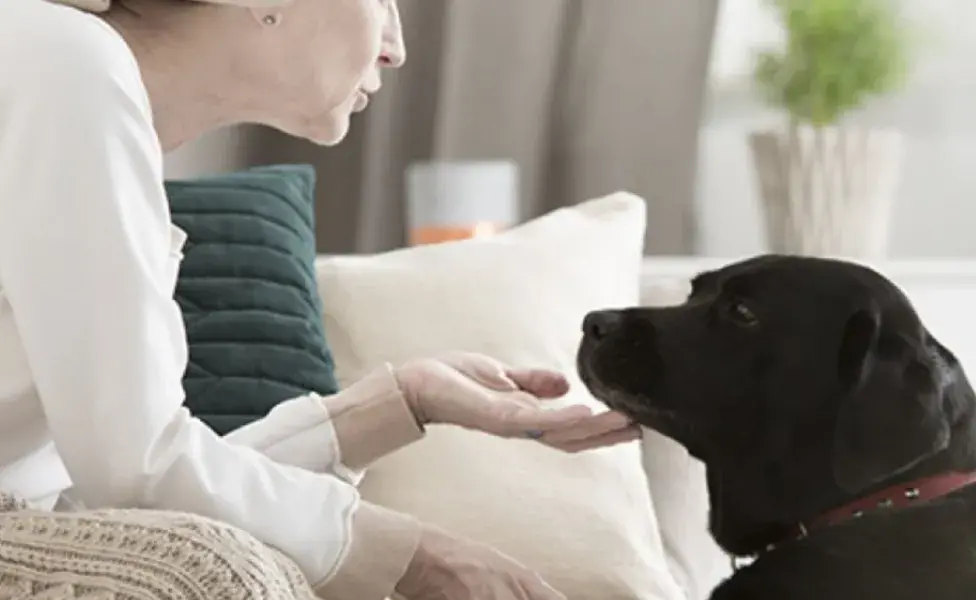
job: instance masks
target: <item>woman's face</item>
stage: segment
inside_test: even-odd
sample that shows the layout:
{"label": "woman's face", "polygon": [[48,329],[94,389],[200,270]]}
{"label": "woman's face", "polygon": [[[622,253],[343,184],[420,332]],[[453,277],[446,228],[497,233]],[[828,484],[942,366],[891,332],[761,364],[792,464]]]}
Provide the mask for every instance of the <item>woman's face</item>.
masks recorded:
{"label": "woman's face", "polygon": [[295,0],[290,4],[274,12],[261,13],[278,17],[276,25],[265,24],[266,43],[261,44],[263,50],[274,52],[273,60],[261,61],[266,65],[272,65],[275,72],[270,74],[275,82],[270,93],[272,125],[290,134],[324,145],[336,144],[347,135],[351,114],[364,110],[381,85],[381,70],[385,67],[397,68],[403,64],[405,55],[400,19],[396,0]]}

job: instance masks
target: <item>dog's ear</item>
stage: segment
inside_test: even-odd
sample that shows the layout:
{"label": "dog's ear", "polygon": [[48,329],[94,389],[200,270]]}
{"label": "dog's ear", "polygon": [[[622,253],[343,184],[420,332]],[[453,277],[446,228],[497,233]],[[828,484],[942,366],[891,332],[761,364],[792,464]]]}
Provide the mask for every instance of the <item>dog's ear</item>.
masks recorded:
{"label": "dog's ear", "polygon": [[883,330],[881,310],[874,306],[856,311],[848,320],[843,334],[838,360],[838,376],[845,393],[838,413],[834,442],[833,470],[837,484],[847,492],[854,493],[910,468],[926,457],[946,448],[949,440],[949,423],[942,406],[942,368],[937,352],[926,348],[926,340]]}

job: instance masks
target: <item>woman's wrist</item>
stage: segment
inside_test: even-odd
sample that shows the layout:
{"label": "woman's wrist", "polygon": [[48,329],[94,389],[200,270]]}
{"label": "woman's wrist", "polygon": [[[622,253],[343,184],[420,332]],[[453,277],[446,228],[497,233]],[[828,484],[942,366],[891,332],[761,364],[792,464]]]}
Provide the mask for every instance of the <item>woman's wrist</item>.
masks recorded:
{"label": "woman's wrist", "polygon": [[409,569],[409,565],[415,562],[424,528],[416,518],[363,501],[353,515],[350,535],[351,543],[345,558],[333,576],[315,586],[317,594],[324,598],[383,598],[395,591]]}
{"label": "woman's wrist", "polygon": [[424,396],[418,391],[422,388],[425,377],[425,370],[424,359],[410,361],[391,370],[404,401],[420,427],[423,427],[431,422],[427,408],[423,402]]}
{"label": "woman's wrist", "polygon": [[429,546],[429,531],[427,527],[422,527],[418,539],[418,543],[414,553],[403,575],[395,586],[395,591],[402,596],[408,598],[420,597],[424,590],[425,582],[429,577],[428,573],[432,567],[433,559],[437,557],[431,553]]}
{"label": "woman's wrist", "polygon": [[356,470],[364,468],[380,457],[421,438],[423,434],[423,428],[413,409],[408,403],[394,369],[386,365],[376,369],[357,382],[336,394],[319,399],[324,409],[329,413],[338,446],[341,463],[348,468]]}

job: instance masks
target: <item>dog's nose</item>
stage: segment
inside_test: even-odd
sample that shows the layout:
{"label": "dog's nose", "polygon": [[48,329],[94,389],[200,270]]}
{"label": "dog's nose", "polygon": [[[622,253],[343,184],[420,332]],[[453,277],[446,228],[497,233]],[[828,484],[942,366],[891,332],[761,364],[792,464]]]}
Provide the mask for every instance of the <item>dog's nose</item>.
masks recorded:
{"label": "dog's nose", "polygon": [[609,310],[589,312],[585,317],[583,324],[583,331],[586,336],[599,340],[612,333],[619,325],[622,319],[619,311]]}

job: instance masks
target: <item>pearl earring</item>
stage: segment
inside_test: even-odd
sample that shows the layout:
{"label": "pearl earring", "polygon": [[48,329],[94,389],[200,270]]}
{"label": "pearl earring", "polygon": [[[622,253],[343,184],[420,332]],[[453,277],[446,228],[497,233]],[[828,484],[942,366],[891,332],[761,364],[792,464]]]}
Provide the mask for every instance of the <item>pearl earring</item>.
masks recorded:
{"label": "pearl earring", "polygon": [[276,26],[279,22],[279,16],[274,14],[268,14],[262,18],[263,24],[267,26]]}

